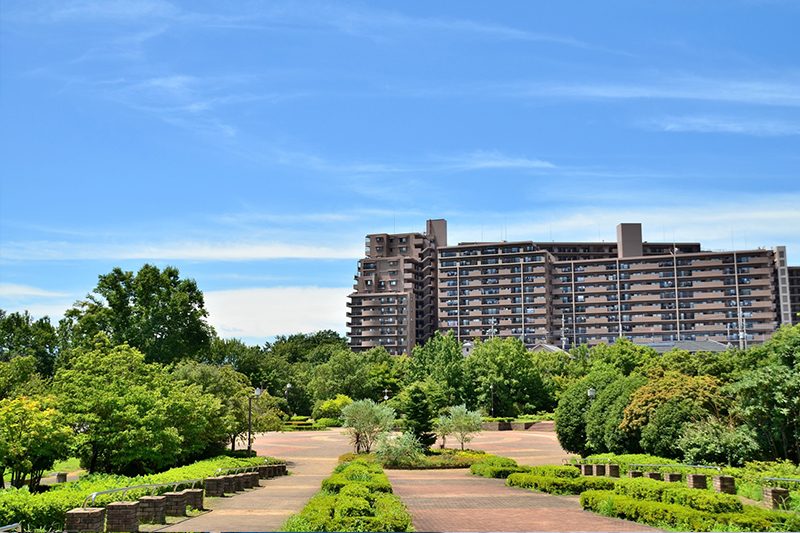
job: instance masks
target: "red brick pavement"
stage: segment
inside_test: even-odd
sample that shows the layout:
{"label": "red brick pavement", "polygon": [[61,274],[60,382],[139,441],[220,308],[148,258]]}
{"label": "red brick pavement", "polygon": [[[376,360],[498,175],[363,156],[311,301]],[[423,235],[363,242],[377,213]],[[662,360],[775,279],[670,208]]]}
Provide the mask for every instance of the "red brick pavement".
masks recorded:
{"label": "red brick pavement", "polygon": [[577,497],[547,495],[505,486],[503,480],[482,478],[470,475],[468,470],[453,470],[405,471],[395,470],[387,471],[395,493],[404,501],[413,517],[413,524],[417,531],[484,531],[488,532],[557,531],[603,531],[612,532],[659,531],[636,523],[605,517],[584,511],[579,506]]}

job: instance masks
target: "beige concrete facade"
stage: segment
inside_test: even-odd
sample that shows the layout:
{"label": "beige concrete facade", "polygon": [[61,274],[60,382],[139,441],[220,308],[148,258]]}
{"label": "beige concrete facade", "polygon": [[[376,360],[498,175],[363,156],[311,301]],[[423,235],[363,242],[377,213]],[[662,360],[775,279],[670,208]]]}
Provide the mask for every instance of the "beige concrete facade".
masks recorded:
{"label": "beige concrete facade", "polygon": [[[781,324],[797,322],[796,313],[800,311],[800,267],[787,267],[785,248],[716,252],[702,251],[699,243],[642,243],[641,224],[620,224],[617,243],[578,242],[542,243],[532,241],[465,243],[446,246],[446,224],[437,237],[430,227],[426,234],[411,234],[420,252],[387,251],[388,257],[377,257],[379,243],[399,235],[368,236],[368,257],[360,261],[350,312],[351,343],[355,350],[384,345],[394,353],[406,352],[429,337],[435,330],[452,331],[461,342],[498,337],[517,337],[529,347],[543,342],[567,348],[613,342],[621,336],[639,343],[674,341],[712,340],[742,346],[762,342]],[[401,291],[389,294],[391,287],[371,284],[393,279],[390,273],[406,262],[411,263]],[[394,330],[379,322],[386,310],[396,310],[395,316],[416,327]],[[397,298],[397,304],[391,304],[381,298]],[[433,303],[426,298],[433,293]]]}
{"label": "beige concrete facade", "polygon": [[425,233],[381,234],[367,235],[365,243],[365,258],[359,260],[353,292],[348,303],[348,325],[351,348],[359,351],[383,345],[391,354],[409,353],[413,346],[424,343],[435,332],[437,311],[436,285],[437,246],[447,244],[447,228],[445,220],[428,220]]}

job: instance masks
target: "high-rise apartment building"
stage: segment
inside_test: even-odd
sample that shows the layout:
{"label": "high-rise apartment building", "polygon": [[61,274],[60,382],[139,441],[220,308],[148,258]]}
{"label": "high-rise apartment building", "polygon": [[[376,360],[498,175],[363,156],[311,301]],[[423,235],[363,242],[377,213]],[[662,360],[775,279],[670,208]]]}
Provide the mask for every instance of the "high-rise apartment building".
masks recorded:
{"label": "high-rise apartment building", "polygon": [[[545,243],[530,241],[461,243],[450,247],[435,231],[430,230],[416,239],[433,241],[427,248],[437,251],[438,263],[433,276],[412,275],[416,283],[407,285],[412,291],[396,298],[416,298],[417,306],[403,309],[405,323],[415,322],[415,337],[384,327],[380,320],[396,311],[381,304],[386,286],[363,285],[371,273],[393,268],[388,266],[379,267],[370,251],[360,263],[355,292],[351,296],[351,342],[355,350],[382,344],[397,354],[423,342],[434,330],[452,331],[460,341],[514,336],[529,346],[542,343],[557,344],[566,347],[610,343],[622,336],[639,343],[699,340],[713,340],[741,345],[764,341],[779,325],[794,322],[800,306],[800,268],[787,266],[785,247],[719,252],[702,251],[700,243],[644,243],[640,224],[619,224],[616,243],[578,242]],[[372,299],[377,319],[365,324],[366,301]],[[430,287],[435,295],[434,304],[419,306],[419,299]],[[413,262],[419,269],[426,259],[414,255]],[[375,246],[373,234],[368,237],[369,247]],[[396,262],[400,259],[391,255],[387,260]],[[388,279],[384,273],[375,279]],[[446,228],[445,221],[434,221]]]}
{"label": "high-rise apartment building", "polygon": [[365,247],[365,257],[358,262],[358,270],[355,276],[354,292],[349,296],[347,325],[350,330],[350,345],[355,350],[364,350],[381,345],[394,354],[409,353],[415,345],[424,343],[435,332],[437,312],[437,247],[447,245],[447,224],[445,220],[427,220],[425,233],[371,234],[366,236]]}

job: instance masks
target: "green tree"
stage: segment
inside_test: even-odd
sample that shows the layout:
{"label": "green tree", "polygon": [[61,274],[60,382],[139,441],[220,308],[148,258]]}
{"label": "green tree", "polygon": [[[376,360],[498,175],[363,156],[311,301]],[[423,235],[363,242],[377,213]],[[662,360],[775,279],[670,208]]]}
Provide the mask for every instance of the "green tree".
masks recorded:
{"label": "green tree", "polygon": [[45,392],[46,386],[44,381],[36,370],[36,359],[32,356],[19,356],[5,362],[0,362],[0,399],[21,396],[35,396]]}
{"label": "green tree", "polygon": [[459,442],[463,451],[467,442],[471,441],[475,434],[481,431],[482,418],[479,412],[468,410],[466,406],[462,405],[450,407],[448,411],[448,416],[450,420],[450,426],[454,435]]}
{"label": "green tree", "polygon": [[636,344],[626,338],[620,337],[612,345],[602,344],[596,345],[590,349],[589,356],[589,361],[594,368],[598,365],[604,366],[607,365],[615,368],[620,371],[623,375],[628,375],[637,369],[641,368],[649,361],[658,357],[657,351],[649,347]]}
{"label": "green tree", "polygon": [[409,431],[422,445],[426,449],[434,443],[436,438],[432,431],[433,423],[433,412],[424,388],[418,381],[409,386],[407,390],[408,398],[405,411],[406,426]]}
{"label": "green tree", "polygon": [[67,457],[72,436],[72,431],[62,420],[62,414],[52,407],[52,399],[34,399],[23,397],[0,400],[0,488],[4,487],[3,474],[6,469],[11,472],[11,484],[15,487],[22,487],[28,478],[31,489],[36,489],[44,472],[53,466],[55,461]]}
{"label": "green tree", "polygon": [[800,462],[800,370],[780,364],[774,363],[757,369],[745,372],[739,380],[725,388],[734,398],[734,411],[737,416],[754,430],[761,448],[771,458],[789,459],[795,462]]}
{"label": "green tree", "polygon": [[689,423],[684,426],[682,434],[675,444],[683,453],[684,460],[691,464],[712,464],[734,466],[741,466],[759,456],[761,451],[754,431],[748,426],[733,426],[725,423],[715,418],[708,419]]}
{"label": "green tree", "polygon": [[91,347],[98,332],[106,334],[113,345],[128,344],[144,353],[148,362],[170,363],[185,358],[208,359],[213,329],[208,325],[203,296],[194,280],[180,279],[178,270],[173,267],[166,267],[162,270],[155,266],[146,264],[136,274],[116,268],[109,274],[101,275],[94,291],[67,312],[61,326],[74,347]]}
{"label": "green tree", "polygon": [[[209,443],[218,442],[220,434],[231,445],[231,450],[235,450],[237,443],[247,444],[248,429],[252,427],[253,432],[274,431],[281,427],[284,414],[278,407],[285,404],[284,400],[271,397],[267,392],[256,397],[254,389],[245,375],[238,372],[228,365],[218,366],[190,361],[184,361],[173,370],[172,375],[177,380],[200,387],[204,393],[215,398],[219,405],[218,413],[215,418],[217,432]],[[250,409],[252,403],[252,417]]]}
{"label": "green tree", "polygon": [[391,430],[395,421],[395,411],[386,405],[376,403],[372,400],[367,399],[353,402],[342,410],[343,426],[348,430],[356,453],[369,453],[378,436]]}
{"label": "green tree", "polygon": [[346,339],[339,334],[331,330],[323,330],[309,334],[296,334],[288,336],[278,336],[273,343],[266,343],[265,350],[270,353],[285,358],[289,363],[306,362],[317,364],[327,361],[331,355],[340,350],[348,348]]}
{"label": "green tree", "polygon": [[424,345],[415,347],[409,360],[409,376],[415,381],[421,381],[432,380],[440,386],[443,399],[445,405],[453,405],[465,401],[464,392],[466,385],[466,379],[465,364],[461,346],[451,331],[444,335],[437,331]]}
{"label": "green tree", "polygon": [[58,353],[58,336],[48,317],[44,317],[34,321],[30,314],[26,311],[22,313],[7,313],[0,308],[0,362],[7,362],[16,357],[32,357],[36,363],[36,369],[39,374],[46,378],[52,377]]}
{"label": "green tree", "polygon": [[433,430],[437,438],[441,438],[441,443],[440,448],[444,449],[446,446],[446,437],[454,433],[453,419],[447,415],[441,415],[434,421]]}
{"label": "green tree", "polygon": [[647,382],[646,378],[636,373],[629,376],[620,376],[596,393],[595,399],[590,404],[586,419],[586,429],[587,449],[595,453],[640,453],[639,431],[625,431],[620,428],[625,410],[633,393]]}
{"label": "green tree", "polygon": [[112,347],[102,334],[97,337],[94,349],[76,349],[73,355],[70,368],[62,368],[57,371],[53,385],[61,410],[76,433],[75,450],[84,465],[91,472],[105,472],[131,475],[162,470],[173,465],[184,456],[185,440],[198,435],[197,431],[211,431],[219,412],[219,402],[205,401],[197,388],[191,388],[173,379],[159,364],[147,364],[142,353],[127,345]]}
{"label": "green tree", "polygon": [[314,419],[326,418],[339,419],[342,415],[342,409],[354,401],[351,398],[345,395],[339,394],[334,398],[317,402],[314,407],[312,414]]}
{"label": "green tree", "polygon": [[596,395],[600,395],[606,387],[620,377],[619,370],[606,367],[596,369],[586,376],[573,383],[561,396],[555,413],[556,425],[556,434],[560,444],[566,451],[583,455],[590,453],[592,449],[587,443],[586,427],[587,423],[587,414],[592,400],[588,393],[589,389],[594,389]]}
{"label": "green tree", "polygon": [[527,351],[521,341],[515,338],[496,338],[486,342],[477,341],[470,356],[466,360],[466,367],[472,384],[471,405],[490,411],[493,403],[495,416],[513,416],[523,413],[534,413],[548,404],[548,398],[535,361],[531,353]]}
{"label": "green tree", "polygon": [[709,412],[700,405],[690,399],[674,397],[659,405],[651,414],[648,422],[641,430],[641,447],[646,453],[668,458],[677,459],[682,458],[682,451],[675,445],[683,432],[685,424],[696,422],[709,416]]}

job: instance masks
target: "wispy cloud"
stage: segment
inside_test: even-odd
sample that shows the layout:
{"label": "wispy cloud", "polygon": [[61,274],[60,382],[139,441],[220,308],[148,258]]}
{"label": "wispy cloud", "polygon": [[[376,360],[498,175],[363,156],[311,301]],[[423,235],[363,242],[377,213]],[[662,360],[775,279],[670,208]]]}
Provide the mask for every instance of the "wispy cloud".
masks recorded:
{"label": "wispy cloud", "polygon": [[768,120],[759,120],[701,115],[699,116],[673,116],[654,119],[645,123],[645,127],[654,128],[661,131],[670,132],[726,133],[764,137],[789,136],[800,135],[800,124],[786,121]]}
{"label": "wispy cloud", "polygon": [[352,292],[352,288],[326,288],[307,286],[305,287],[251,288],[216,291],[208,291],[204,292],[206,307],[209,312],[209,321],[222,337],[234,337],[265,338],[281,334],[305,333],[326,329],[330,329],[345,333],[347,295]]}
{"label": "wispy cloud", "polygon": [[676,73],[662,73],[656,76],[642,72],[640,77],[632,79],[628,73],[624,81],[587,80],[578,82],[570,81],[521,81],[455,84],[444,85],[428,84],[394,86],[389,89],[396,96],[444,98],[460,97],[490,99],[502,98],[525,99],[582,100],[592,101],[611,100],[679,100],[790,107],[800,107],[800,79],[786,75],[779,76],[767,73],[760,76],[754,74],[746,78],[716,78]]}
{"label": "wispy cloud", "polygon": [[0,298],[44,298],[63,297],[68,295],[62,292],[52,291],[27,285],[6,283],[0,283]]}
{"label": "wispy cloud", "polygon": [[249,242],[231,243],[226,241],[212,242],[187,242],[183,241],[148,244],[134,242],[124,245],[109,245],[101,243],[80,243],[45,241],[3,242],[0,254],[3,260],[12,261],[89,260],[155,260],[218,261],[254,261],[280,259],[350,259],[358,257],[364,251],[359,247],[344,245],[335,248],[329,245],[297,244],[277,242]]}

